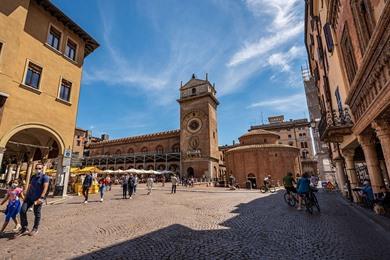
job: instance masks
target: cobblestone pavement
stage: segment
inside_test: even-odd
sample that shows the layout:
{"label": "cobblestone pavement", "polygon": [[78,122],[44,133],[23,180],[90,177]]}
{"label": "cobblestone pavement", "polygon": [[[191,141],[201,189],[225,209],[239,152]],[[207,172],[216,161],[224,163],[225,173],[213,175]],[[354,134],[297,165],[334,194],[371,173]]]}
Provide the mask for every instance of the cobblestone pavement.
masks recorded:
{"label": "cobblestone pavement", "polygon": [[38,236],[32,237],[25,236],[12,240],[5,238],[0,239],[0,259],[67,259],[71,258],[88,259],[314,259],[390,259],[390,242],[389,233],[362,214],[359,214],[334,194],[320,192],[318,195],[322,210],[321,214],[309,215],[287,206],[283,200],[283,190],[271,195],[250,192],[246,193],[224,193],[182,192],[172,195],[165,190],[155,190],[148,196],[144,190],[139,190],[133,200],[122,200],[119,187],[115,187],[107,195],[103,203],[98,202],[98,195],[92,195],[90,204],[82,204],[82,197],[73,197],[61,204],[45,206],[43,210],[43,217]]}

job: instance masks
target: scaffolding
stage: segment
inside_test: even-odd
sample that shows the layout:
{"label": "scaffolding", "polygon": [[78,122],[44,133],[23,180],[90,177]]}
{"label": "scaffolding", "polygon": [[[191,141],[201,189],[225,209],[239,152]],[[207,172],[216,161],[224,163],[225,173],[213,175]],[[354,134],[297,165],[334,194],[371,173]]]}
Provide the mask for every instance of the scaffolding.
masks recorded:
{"label": "scaffolding", "polygon": [[159,170],[172,170],[180,173],[181,157],[180,152],[161,153],[155,152],[157,153],[141,153],[125,154],[105,155],[101,155],[84,157],[84,161],[83,165],[88,166],[96,166],[103,170],[108,169],[123,169],[123,170],[132,168],[136,169]]}

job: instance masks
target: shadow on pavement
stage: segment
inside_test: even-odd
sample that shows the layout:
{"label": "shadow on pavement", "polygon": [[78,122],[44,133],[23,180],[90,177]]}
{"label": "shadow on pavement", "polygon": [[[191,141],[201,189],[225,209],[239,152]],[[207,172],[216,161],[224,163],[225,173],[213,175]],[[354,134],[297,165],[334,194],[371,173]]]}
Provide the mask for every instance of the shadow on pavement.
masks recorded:
{"label": "shadow on pavement", "polygon": [[[357,218],[343,206],[339,205],[332,199],[332,195],[321,193],[319,201],[324,210],[320,215],[310,215],[305,212],[299,212],[294,208],[288,207],[283,200],[283,190],[274,194],[253,200],[248,203],[240,204],[230,213],[238,214],[216,226],[212,224],[204,230],[195,230],[179,224],[175,224],[133,239],[85,254],[74,259],[195,259],[337,259],[344,258],[365,259],[390,259],[390,250],[385,237],[381,237],[371,228],[364,228],[367,223]],[[327,197],[325,201],[321,196]],[[201,226],[207,226],[203,222]]]}

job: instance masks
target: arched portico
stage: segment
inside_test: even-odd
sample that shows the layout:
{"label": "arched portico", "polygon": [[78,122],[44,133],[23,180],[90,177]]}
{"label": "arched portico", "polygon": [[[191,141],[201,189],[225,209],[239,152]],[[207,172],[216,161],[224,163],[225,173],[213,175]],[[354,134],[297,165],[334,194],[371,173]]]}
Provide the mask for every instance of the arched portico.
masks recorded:
{"label": "arched portico", "polygon": [[[53,167],[57,167],[56,186],[57,195],[62,195],[66,193],[66,189],[69,172],[69,166],[63,167],[63,155],[65,151],[65,145],[63,139],[58,132],[51,128],[42,124],[36,123],[30,123],[17,126],[2,136],[0,140],[0,163],[2,171],[7,173],[2,176],[4,182],[10,182],[12,179],[24,179],[27,186],[35,164],[39,161],[49,164]],[[20,173],[23,167],[26,173],[26,174],[21,178]]]}

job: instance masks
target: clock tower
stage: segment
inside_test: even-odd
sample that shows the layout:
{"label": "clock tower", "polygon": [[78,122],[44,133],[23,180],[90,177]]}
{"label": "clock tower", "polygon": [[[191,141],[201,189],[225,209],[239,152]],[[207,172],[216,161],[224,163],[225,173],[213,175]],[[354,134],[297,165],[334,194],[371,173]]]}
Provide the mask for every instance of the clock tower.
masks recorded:
{"label": "clock tower", "polygon": [[219,103],[216,97],[216,91],[213,85],[208,80],[206,73],[206,80],[197,79],[193,73],[191,79],[185,84],[180,86],[180,97],[178,101],[180,105],[180,139],[181,161],[181,176],[212,179],[216,178],[219,170],[219,155],[218,142],[217,119],[217,107]]}

